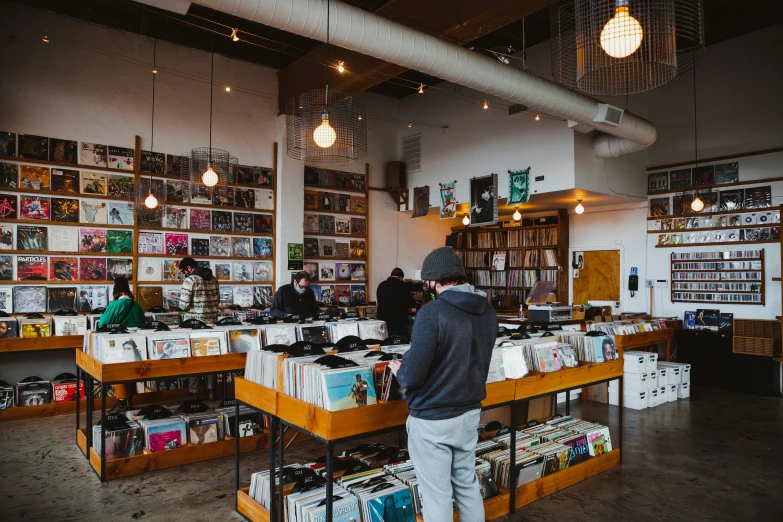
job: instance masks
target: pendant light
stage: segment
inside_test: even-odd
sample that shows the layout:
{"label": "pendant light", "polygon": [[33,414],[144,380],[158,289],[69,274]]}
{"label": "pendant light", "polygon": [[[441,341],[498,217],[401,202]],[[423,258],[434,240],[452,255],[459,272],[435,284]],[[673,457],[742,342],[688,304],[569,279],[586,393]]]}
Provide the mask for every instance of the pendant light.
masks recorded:
{"label": "pendant light", "polygon": [[468,214],[466,213],[464,216],[462,221],[463,225],[467,226],[470,225],[470,219]]}
{"label": "pendant light", "polygon": [[202,174],[202,181],[206,187],[214,187],[218,181],[218,177],[212,167],[212,124],[213,102],[213,93],[214,89],[213,85],[214,71],[214,51],[211,56],[210,94],[210,113],[209,136],[209,151],[207,167],[206,171]]}
{"label": "pendant light", "polygon": [[520,220],[522,216],[520,212],[519,213],[519,208],[517,207],[513,215],[513,219],[516,221],[518,221]]}
{"label": "pendant light", "polygon": [[[302,94],[298,98],[290,98],[286,106],[287,155],[313,166],[333,166],[346,165],[367,155],[367,120],[361,116],[367,112],[364,103],[344,92],[329,88],[330,50],[330,9],[331,1],[326,1],[326,41],[327,57],[325,67],[325,89],[315,89]],[[336,69],[341,72],[345,71],[344,62],[338,62]]]}
{"label": "pendant light", "polygon": [[577,201],[578,203],[574,210],[575,210],[575,213],[580,215],[584,213],[585,209],[583,205],[582,204],[582,199],[578,199]]}
{"label": "pendant light", "polygon": [[617,96],[638,93],[658,88],[691,69],[702,59],[705,48],[703,0],[556,0],[550,6],[551,66],[553,79],[566,86],[594,96]]}
{"label": "pendant light", "polygon": [[[149,180],[140,178],[135,190],[135,205],[136,210],[144,211],[144,208],[151,210],[158,208],[160,199],[164,196],[161,193],[155,194],[153,183],[152,173],[150,172]],[[157,41],[155,38],[153,47],[152,88],[151,133],[149,150],[154,153],[154,128],[155,106],[155,94],[157,73],[156,62]],[[148,185],[143,182],[146,181]]]}
{"label": "pendant light", "polygon": [[[696,76],[696,70],[694,67],[693,74],[693,94],[694,116],[694,145],[695,163],[694,170],[698,168],[698,137],[697,114]],[[691,204],[691,209],[695,212],[699,212],[703,210],[705,205],[703,201],[698,194],[698,186],[697,188],[696,195]]]}

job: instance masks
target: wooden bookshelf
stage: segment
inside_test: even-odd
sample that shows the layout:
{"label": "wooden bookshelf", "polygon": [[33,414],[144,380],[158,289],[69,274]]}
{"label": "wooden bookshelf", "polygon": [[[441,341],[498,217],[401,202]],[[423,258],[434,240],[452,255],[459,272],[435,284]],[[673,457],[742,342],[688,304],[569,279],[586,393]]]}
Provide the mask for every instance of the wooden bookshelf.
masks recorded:
{"label": "wooden bookshelf", "polygon": [[[736,305],[758,305],[765,306],[766,297],[765,293],[766,287],[764,249],[760,249],[760,257],[744,258],[701,258],[675,259],[670,256],[670,297],[672,302],[698,302],[719,305],[723,304]],[[733,269],[713,269],[709,268],[689,270],[674,269],[675,264],[682,263],[724,264],[733,262],[760,262],[760,268],[756,269],[749,268]],[[673,278],[678,273],[685,273],[718,274],[731,272],[750,273],[759,273],[759,279],[696,279],[690,280]],[[675,288],[675,284],[753,284],[758,285],[759,290],[708,290]],[[760,301],[730,301],[726,300],[692,299],[675,298],[675,294],[698,294],[715,296],[728,295],[760,295]],[[717,245],[723,245],[728,243],[717,243]],[[706,242],[701,245],[710,245]]]}

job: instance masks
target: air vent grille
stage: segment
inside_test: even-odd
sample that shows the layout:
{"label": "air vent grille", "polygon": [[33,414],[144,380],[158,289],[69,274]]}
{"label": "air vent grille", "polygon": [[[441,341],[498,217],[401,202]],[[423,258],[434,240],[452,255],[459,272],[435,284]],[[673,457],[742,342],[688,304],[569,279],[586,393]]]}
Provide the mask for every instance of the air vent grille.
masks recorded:
{"label": "air vent grille", "polygon": [[402,159],[405,164],[407,173],[416,173],[422,171],[422,135],[420,134],[404,137],[402,140]]}

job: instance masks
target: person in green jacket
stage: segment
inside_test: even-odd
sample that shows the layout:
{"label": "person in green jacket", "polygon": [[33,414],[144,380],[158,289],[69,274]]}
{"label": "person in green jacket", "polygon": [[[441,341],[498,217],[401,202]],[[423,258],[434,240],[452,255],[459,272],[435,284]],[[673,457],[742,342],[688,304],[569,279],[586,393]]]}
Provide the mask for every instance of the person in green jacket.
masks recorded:
{"label": "person in green jacket", "polygon": [[[115,279],[113,291],[113,300],[107,307],[105,312],[101,316],[98,325],[99,328],[109,324],[119,324],[127,328],[138,328],[142,326],[145,320],[145,316],[141,307],[135,300],[132,292],[129,286],[127,279],[119,277]],[[118,400],[115,410],[121,412],[127,411],[130,407],[129,400],[130,399],[127,387],[124,384],[114,385],[115,394]]]}

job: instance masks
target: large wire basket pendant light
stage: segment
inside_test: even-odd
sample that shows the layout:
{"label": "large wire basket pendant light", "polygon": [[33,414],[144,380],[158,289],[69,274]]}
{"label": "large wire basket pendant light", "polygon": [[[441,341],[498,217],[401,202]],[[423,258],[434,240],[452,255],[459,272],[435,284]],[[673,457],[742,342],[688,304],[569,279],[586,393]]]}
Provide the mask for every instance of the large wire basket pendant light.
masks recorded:
{"label": "large wire basket pendant light", "polygon": [[210,92],[209,142],[209,146],[195,148],[190,151],[188,165],[189,182],[202,184],[208,188],[213,188],[217,186],[225,186],[233,176],[232,170],[236,161],[227,150],[212,148],[213,93],[214,89],[214,51],[211,57]]}
{"label": "large wire basket pendant light", "polygon": [[324,89],[315,89],[288,100],[286,107],[287,156],[300,160],[309,165],[320,166],[333,166],[346,165],[367,155],[367,129],[366,106],[359,100],[341,91],[329,88],[330,49],[330,2],[326,1],[327,46],[326,81]]}
{"label": "large wire basket pendant light", "polygon": [[692,69],[703,57],[705,45],[702,0],[558,0],[551,5],[552,69],[554,80],[588,94],[612,96],[634,94],[654,89],[667,83],[679,75]]}

